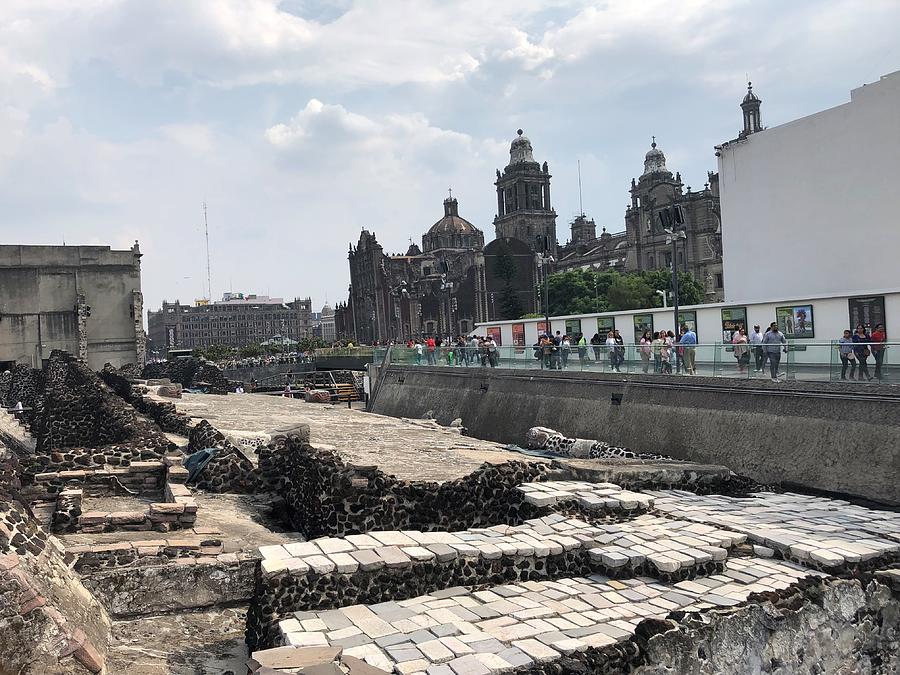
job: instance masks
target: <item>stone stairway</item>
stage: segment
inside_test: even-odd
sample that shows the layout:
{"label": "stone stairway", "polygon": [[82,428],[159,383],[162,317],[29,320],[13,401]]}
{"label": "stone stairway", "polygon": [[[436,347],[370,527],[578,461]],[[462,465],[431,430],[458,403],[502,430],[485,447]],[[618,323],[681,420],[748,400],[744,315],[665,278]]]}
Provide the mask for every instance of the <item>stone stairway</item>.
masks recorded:
{"label": "stone stairway", "polygon": [[545,515],[514,525],[501,525],[455,532],[380,531],[260,548],[262,560],[248,617],[247,639],[258,665],[276,657],[284,672],[320,652],[332,673],[359,672],[365,667],[402,674],[475,675],[541,667],[559,659],[575,659],[584,664],[629,651],[619,647],[634,639],[641,621],[666,619],[672,612],[702,612],[739,606],[755,594],[778,594],[808,578],[827,579],[837,562],[824,554],[843,555],[841,564],[896,560],[900,546],[900,515],[869,510],[840,501],[794,495],[758,494],[746,499],[673,490],[632,492],[610,483],[549,481],[521,485],[518,490]]}
{"label": "stone stairway", "polygon": [[33,454],[36,449],[36,441],[23,422],[17,419],[17,417],[0,406],[0,442],[4,443],[18,452],[26,454]]}

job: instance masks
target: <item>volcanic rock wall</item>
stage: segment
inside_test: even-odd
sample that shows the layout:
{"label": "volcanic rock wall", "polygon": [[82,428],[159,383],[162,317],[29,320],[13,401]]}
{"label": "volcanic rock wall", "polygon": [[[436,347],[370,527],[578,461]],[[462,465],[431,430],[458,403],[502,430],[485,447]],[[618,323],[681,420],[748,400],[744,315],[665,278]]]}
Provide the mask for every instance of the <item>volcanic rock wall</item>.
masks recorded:
{"label": "volcanic rock wall", "polygon": [[[27,483],[28,475],[63,469],[80,469],[105,465],[126,466],[136,460],[159,460],[171,446],[159,428],[116,395],[96,374],[64,352],[54,351],[40,377],[43,387],[34,397],[34,410],[29,414],[32,421],[32,432],[37,442],[37,451],[25,468]],[[22,378],[23,383],[30,378]]]}
{"label": "volcanic rock wall", "polygon": [[514,491],[515,486],[534,480],[547,468],[545,464],[514,461],[499,465],[485,464],[468,476],[441,484],[399,480],[372,466],[347,465],[335,452],[315,449],[299,436],[289,436],[284,442],[284,449],[274,457],[269,471],[283,478],[279,492],[284,499],[291,524],[308,537],[328,535],[340,536],[373,530],[432,529],[454,530],[486,524],[521,522],[521,496]]}
{"label": "volcanic rock wall", "polygon": [[[104,609],[83,586],[78,577],[64,562],[62,546],[41,528],[24,505],[17,501],[9,485],[0,485],[0,672],[32,673],[44,675],[98,673],[102,670],[109,642],[110,622]],[[7,478],[14,472],[8,471],[2,474]]]}

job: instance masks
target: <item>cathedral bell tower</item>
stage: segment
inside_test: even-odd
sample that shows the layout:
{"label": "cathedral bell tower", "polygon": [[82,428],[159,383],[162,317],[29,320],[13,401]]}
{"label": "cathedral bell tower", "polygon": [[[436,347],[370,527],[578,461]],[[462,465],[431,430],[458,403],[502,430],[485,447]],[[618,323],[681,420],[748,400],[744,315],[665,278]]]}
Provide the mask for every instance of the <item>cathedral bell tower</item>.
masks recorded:
{"label": "cathedral bell tower", "polygon": [[551,206],[550,193],[550,176],[547,161],[540,165],[534,158],[531,143],[520,128],[510,147],[510,161],[502,173],[498,170],[496,174],[497,202],[498,211],[494,221],[497,239],[512,238],[520,240],[536,252],[548,251],[555,253],[557,244],[556,229],[556,214]]}
{"label": "cathedral bell tower", "polygon": [[748,81],[748,90],[741,104],[743,115],[743,129],[738,138],[744,138],[749,135],[763,130],[760,112],[761,100],[752,90],[752,83]]}

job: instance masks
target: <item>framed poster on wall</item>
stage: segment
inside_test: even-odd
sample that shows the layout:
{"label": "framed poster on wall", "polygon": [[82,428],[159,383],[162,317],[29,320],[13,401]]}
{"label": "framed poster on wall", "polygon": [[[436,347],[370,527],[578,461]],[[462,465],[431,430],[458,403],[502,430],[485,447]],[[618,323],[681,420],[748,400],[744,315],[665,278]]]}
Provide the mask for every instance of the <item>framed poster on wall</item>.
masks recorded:
{"label": "framed poster on wall", "polygon": [[512,325],[512,341],[514,346],[525,346],[525,327],[524,323],[518,323]]}
{"label": "framed poster on wall", "polygon": [[565,333],[572,338],[576,336],[581,333],[581,319],[566,319],[565,322]]}
{"label": "framed poster on wall", "polygon": [[597,331],[601,337],[605,340],[607,332],[615,330],[615,317],[597,317]]}
{"label": "framed poster on wall", "polygon": [[497,346],[502,346],[501,330],[499,326],[494,326],[492,327],[486,327],[485,331],[487,335],[493,339]]}
{"label": "framed poster on wall", "polygon": [[633,317],[634,339],[634,344],[640,344],[640,341],[645,331],[650,331],[652,336],[653,328],[653,314],[635,314]]}
{"label": "framed poster on wall", "polygon": [[803,339],[814,338],[813,306],[810,303],[805,305],[800,305],[776,307],[776,320],[778,327],[788,339]]}
{"label": "framed poster on wall", "polygon": [[546,321],[542,320],[537,323],[537,328],[538,336],[546,334],[547,330],[547,325]]}
{"label": "framed poster on wall", "polygon": [[848,327],[852,332],[858,324],[862,324],[869,332],[879,324],[885,324],[885,300],[884,296],[869,296],[867,297],[856,297],[848,299],[849,312],[850,322]]}
{"label": "framed poster on wall", "polygon": [[736,331],[742,328],[747,331],[747,312],[746,307],[736,307],[721,310],[722,330],[722,339],[724,343],[731,343]]}
{"label": "framed poster on wall", "polygon": [[678,328],[680,332],[680,326],[686,324],[688,328],[698,334],[698,342],[699,340],[699,335],[697,329],[697,315],[695,311],[683,311],[678,313]]}

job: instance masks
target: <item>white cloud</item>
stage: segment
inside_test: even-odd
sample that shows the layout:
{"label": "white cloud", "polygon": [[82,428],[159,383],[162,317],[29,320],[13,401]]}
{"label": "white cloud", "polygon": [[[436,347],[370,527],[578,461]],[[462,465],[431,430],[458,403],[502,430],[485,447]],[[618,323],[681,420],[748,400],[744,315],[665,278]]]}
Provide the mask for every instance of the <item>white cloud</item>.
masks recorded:
{"label": "white cloud", "polygon": [[308,0],[4,0],[0,10],[0,240],[29,242],[92,241],[124,246],[141,239],[148,305],[179,292],[188,301],[200,289],[197,261],[203,257],[200,202],[208,200],[212,233],[214,291],[229,287],[286,295],[328,292],[333,302],[347,285],[346,248],[363,226],[374,229],[389,251],[402,249],[438,219],[448,186],[459,196],[461,213],[492,237],[494,168],[506,164],[509,140],[519,125],[530,133],[537,157],[551,163],[561,239],[577,203],[576,157],[583,159],[585,204],[600,225],[620,230],[628,182],[639,170],[651,132],[659,135],[672,167],[698,186],[713,163],[711,147],[737,130],[744,75],[749,72],[764,100],[764,119],[769,125],[843,101],[851,87],[897,68],[894,40],[900,9],[895,0],[798,2],[683,0],[576,0],[548,3],[544,0],[381,0],[377,2]]}

